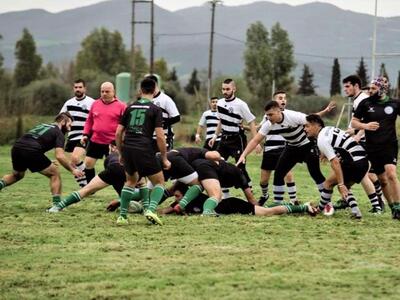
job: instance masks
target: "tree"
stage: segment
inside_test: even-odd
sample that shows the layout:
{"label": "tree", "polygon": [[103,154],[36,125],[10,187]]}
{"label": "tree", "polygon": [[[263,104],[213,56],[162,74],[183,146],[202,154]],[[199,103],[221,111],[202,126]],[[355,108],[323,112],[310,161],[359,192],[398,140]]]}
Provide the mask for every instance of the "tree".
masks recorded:
{"label": "tree", "polygon": [[[4,72],[3,65],[4,58],[0,52],[0,81],[1,79],[1,78]],[[3,38],[1,34],[0,35],[0,40]]]}
{"label": "tree", "polygon": [[167,63],[164,58],[159,58],[161,59],[157,59],[154,63],[154,73],[158,74],[161,77],[162,81],[166,81],[168,77],[169,74],[168,67]]}
{"label": "tree", "polygon": [[168,75],[167,80],[169,81],[179,90],[181,89],[179,81],[177,74],[176,68],[174,66],[171,71]]}
{"label": "tree", "polygon": [[40,69],[38,78],[41,79],[53,79],[58,78],[60,77],[60,73],[59,69],[52,63],[50,61],[48,64]]}
{"label": "tree", "polygon": [[38,78],[39,72],[42,62],[42,58],[36,52],[36,46],[32,35],[29,33],[28,29],[24,28],[22,38],[16,43],[15,54],[17,62],[14,72],[14,79],[16,87],[23,87],[27,85]]}
{"label": "tree", "polygon": [[400,97],[400,70],[398,73],[396,88],[395,94],[397,99],[399,99]]}
{"label": "tree", "polygon": [[271,85],[273,77],[271,65],[272,65],[272,55],[267,30],[261,22],[257,21],[256,23],[249,25],[251,26],[247,29],[246,44],[246,48],[244,54],[245,65],[244,76],[246,78],[246,82],[253,95],[255,95],[259,100],[264,101],[271,98]]}
{"label": "tree", "polygon": [[271,29],[271,44],[273,64],[273,77],[275,81],[275,85],[277,89],[286,91],[290,89],[290,87],[294,80],[293,76],[290,75],[296,64],[295,63],[293,51],[293,45],[288,36],[288,32],[281,27],[278,21]]}
{"label": "tree", "polygon": [[341,94],[341,82],[340,65],[337,57],[336,59],[335,57],[334,62],[332,69],[331,81],[330,94],[332,96]]}
{"label": "tree", "polygon": [[361,57],[361,59],[359,63],[359,65],[357,69],[356,73],[360,78],[361,79],[362,87],[368,84],[369,80],[367,73],[367,71],[366,67],[364,63],[363,57]]}
{"label": "tree", "polygon": [[200,86],[200,81],[197,76],[197,71],[198,70],[194,69],[191,75],[191,77],[188,83],[185,87],[185,91],[189,94],[191,95],[195,95],[198,90],[199,92]]}
{"label": "tree", "polygon": [[315,87],[316,87],[313,83],[313,76],[314,76],[312,72],[307,64],[304,64],[303,71],[303,73],[299,81],[299,88],[297,94],[306,96],[315,95]]}
{"label": "tree", "polygon": [[388,82],[389,81],[389,77],[385,67],[385,65],[383,62],[380,67],[380,69],[379,76],[383,76],[383,77],[387,78]]}
{"label": "tree", "polygon": [[82,74],[82,70],[91,70],[101,72],[113,76],[123,71],[130,70],[128,53],[125,48],[121,34],[117,31],[111,32],[104,28],[102,28],[93,30],[81,43],[82,49],[77,53],[76,66],[76,70],[79,76]]}

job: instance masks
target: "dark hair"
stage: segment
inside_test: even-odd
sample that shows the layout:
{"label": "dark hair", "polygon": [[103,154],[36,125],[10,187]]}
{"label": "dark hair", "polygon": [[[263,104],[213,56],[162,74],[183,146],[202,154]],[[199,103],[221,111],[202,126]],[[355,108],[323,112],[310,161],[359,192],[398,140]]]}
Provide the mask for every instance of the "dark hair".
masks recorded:
{"label": "dark hair", "polygon": [[277,91],[273,93],[273,97],[274,97],[279,94],[286,94],[286,92],[282,90],[277,90]]}
{"label": "dark hair", "polygon": [[153,94],[156,88],[156,81],[148,77],[147,77],[141,81],[140,86],[141,91],[145,94]]}
{"label": "dark hair", "polygon": [[280,109],[280,107],[278,103],[278,102],[271,100],[273,101],[269,101],[265,104],[264,109],[266,111],[270,110],[271,109],[277,108]]}
{"label": "dark hair", "polygon": [[311,114],[307,116],[306,117],[306,121],[310,123],[314,123],[319,124],[322,128],[326,126],[325,125],[322,119],[319,115],[315,114]]}
{"label": "dark hair", "polygon": [[175,191],[179,191],[184,195],[188,189],[188,186],[187,185],[183,183],[178,181],[178,182],[175,183],[174,187]]}
{"label": "dark hair", "polygon": [[360,89],[362,85],[360,77],[357,75],[351,75],[346,77],[342,80],[343,85],[344,84],[348,82],[350,82],[354,87],[357,83]]}
{"label": "dark hair", "polygon": [[116,146],[116,141],[114,140],[113,139],[110,143],[110,145],[115,146]]}
{"label": "dark hair", "polygon": [[54,121],[58,123],[60,123],[62,121],[69,119],[72,121],[73,121],[73,117],[72,116],[69,112],[63,112],[59,114],[55,117]]}
{"label": "dark hair", "polygon": [[151,79],[157,83],[158,85],[158,80],[157,76],[156,76],[152,74],[148,75],[144,78]]}
{"label": "dark hair", "polygon": [[85,88],[86,86],[86,84],[84,80],[79,78],[80,79],[75,80],[74,83],[75,84],[82,83]]}
{"label": "dark hair", "polygon": [[228,78],[224,80],[223,83],[225,84],[229,84],[233,82],[234,80],[230,78]]}
{"label": "dark hair", "polygon": [[219,98],[215,96],[214,96],[210,98],[210,102],[212,100],[216,100],[214,99],[219,100]]}

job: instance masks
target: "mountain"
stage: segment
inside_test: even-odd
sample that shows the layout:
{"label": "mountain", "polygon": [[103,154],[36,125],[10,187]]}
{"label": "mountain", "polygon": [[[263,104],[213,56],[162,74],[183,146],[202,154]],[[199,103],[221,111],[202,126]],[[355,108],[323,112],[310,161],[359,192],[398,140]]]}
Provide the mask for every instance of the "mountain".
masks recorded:
{"label": "mountain", "polygon": [[[262,1],[240,6],[218,6],[216,10],[214,61],[214,72],[231,75],[241,73],[243,68],[243,54],[246,31],[251,23],[261,21],[269,30],[274,23],[278,22],[289,32],[289,36],[295,46],[297,66],[295,74],[298,79],[304,63],[309,64],[315,75],[315,82],[319,87],[319,92],[327,94],[329,90],[330,75],[334,57],[339,57],[342,77],[354,72],[361,56],[364,56],[367,66],[371,65],[372,32],[373,16],[340,9],[330,4],[316,2],[297,6]],[[126,46],[130,48],[131,1],[123,0],[111,0],[84,7],[51,14],[44,10],[30,10],[0,14],[0,34],[4,37],[0,42],[0,51],[5,58],[5,67],[12,68],[14,64],[14,49],[16,41],[20,38],[24,27],[28,28],[35,38],[39,53],[43,56],[45,62],[51,61],[60,64],[65,63],[72,59],[80,48],[80,43],[94,28],[103,26],[110,30],[117,30],[122,33]],[[180,76],[185,79],[193,68],[207,69],[210,19],[210,7],[206,3],[202,6],[188,8],[172,12],[155,6],[155,57],[164,57],[170,65],[176,67]],[[378,27],[377,52],[382,53],[399,52],[400,16],[389,18],[378,18]],[[149,25],[138,24],[136,30],[136,43],[141,44],[145,53],[149,53]],[[398,56],[384,59],[391,80],[395,81],[400,65]],[[136,7],[136,20],[149,20],[149,5],[138,3]],[[381,61],[377,60],[377,69]]]}

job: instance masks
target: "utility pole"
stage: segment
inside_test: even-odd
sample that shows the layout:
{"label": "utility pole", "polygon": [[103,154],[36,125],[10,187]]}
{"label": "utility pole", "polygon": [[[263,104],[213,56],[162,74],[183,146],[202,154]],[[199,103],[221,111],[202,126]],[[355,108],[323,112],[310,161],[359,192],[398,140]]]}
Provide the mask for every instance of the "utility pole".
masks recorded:
{"label": "utility pole", "polygon": [[209,53],[208,74],[207,95],[207,103],[211,96],[212,82],[212,72],[213,54],[214,32],[215,17],[215,13],[216,5],[223,2],[220,0],[212,0],[208,2],[211,4],[211,12],[212,10],[211,19],[211,27],[210,36]]}
{"label": "utility pole", "polygon": [[[154,65],[154,0],[132,0],[132,6],[131,29],[131,86],[131,97],[134,97],[136,92],[136,83],[137,79],[136,72],[135,49],[135,28],[136,24],[150,24],[150,69],[150,73],[153,73]],[[150,21],[137,21],[135,17],[135,10],[138,3],[150,4]]]}
{"label": "utility pole", "polygon": [[377,22],[377,0],[375,0],[375,12],[373,26],[373,32],[372,57],[371,77],[372,80],[375,76],[375,72],[376,56],[376,40]]}

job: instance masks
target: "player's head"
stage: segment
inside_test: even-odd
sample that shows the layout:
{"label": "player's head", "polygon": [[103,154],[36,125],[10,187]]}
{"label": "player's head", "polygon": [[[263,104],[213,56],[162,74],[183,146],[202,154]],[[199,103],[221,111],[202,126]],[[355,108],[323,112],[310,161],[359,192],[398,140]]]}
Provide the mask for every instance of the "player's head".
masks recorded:
{"label": "player's head", "polygon": [[371,81],[369,89],[369,93],[371,97],[373,97],[380,98],[386,95],[386,89],[384,77],[376,77],[375,79]]}
{"label": "player's head", "polygon": [[145,75],[145,78],[148,78],[153,80],[154,82],[155,80],[156,85],[155,92],[156,94],[159,90],[159,79],[156,75],[152,74],[149,74]]}
{"label": "player's head", "polygon": [[82,79],[78,79],[74,81],[74,83],[73,88],[75,97],[79,99],[84,97],[86,92],[86,84],[84,80]]}
{"label": "player's head", "polygon": [[181,200],[188,189],[188,187],[187,185],[180,182],[177,182],[174,186],[174,195],[175,201],[179,202]]}
{"label": "player's head", "polygon": [[386,76],[382,76],[383,81],[385,89],[385,94],[389,94],[390,88],[390,84],[389,80]]}
{"label": "player's head", "polygon": [[311,115],[306,116],[306,123],[304,129],[307,135],[307,137],[314,138],[318,136],[318,134],[323,127],[325,127],[325,125],[323,121],[319,115],[315,114],[311,114]]}
{"label": "player's head", "polygon": [[69,112],[62,112],[55,117],[55,122],[59,125],[61,130],[64,134],[70,131],[71,129],[71,125],[73,121],[73,118]]}
{"label": "player's head", "polygon": [[209,105],[211,110],[214,111],[218,110],[217,109],[218,97],[211,97],[209,101]]}
{"label": "player's head", "polygon": [[353,97],[357,95],[360,92],[362,85],[360,77],[356,75],[352,75],[348,76],[342,80],[344,91],[345,95],[349,97]]}
{"label": "player's head", "polygon": [[102,99],[107,102],[111,102],[114,99],[115,95],[114,85],[110,82],[105,82],[103,83],[102,83],[100,88],[101,96]]}
{"label": "player's head", "polygon": [[229,78],[227,79],[225,79],[222,84],[222,93],[225,99],[231,99],[234,97],[236,90],[236,85],[233,79]]}
{"label": "player's head", "polygon": [[264,109],[266,118],[273,124],[274,124],[281,121],[282,117],[282,112],[279,103],[275,101],[268,101],[265,106]]}
{"label": "player's head", "polygon": [[155,94],[157,82],[148,76],[141,81],[140,86],[140,90],[142,94],[142,95],[146,95],[149,96],[149,95],[153,96]]}
{"label": "player's head", "polygon": [[118,151],[118,149],[116,145],[116,141],[114,140],[112,140],[109,145],[109,153],[113,153]]}
{"label": "player's head", "polygon": [[286,96],[286,92],[282,90],[277,90],[273,95],[273,100],[277,102],[282,110],[284,110],[286,107],[287,101]]}

